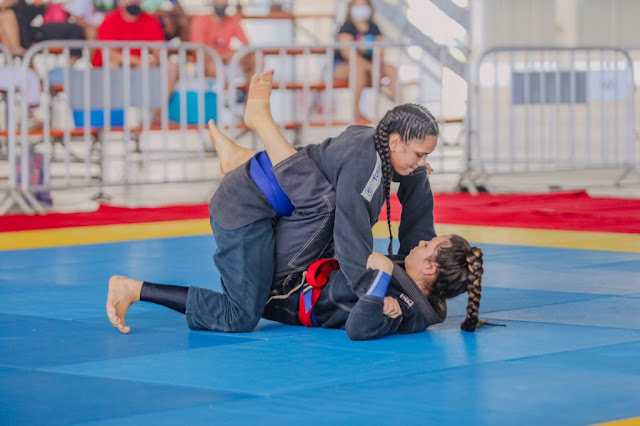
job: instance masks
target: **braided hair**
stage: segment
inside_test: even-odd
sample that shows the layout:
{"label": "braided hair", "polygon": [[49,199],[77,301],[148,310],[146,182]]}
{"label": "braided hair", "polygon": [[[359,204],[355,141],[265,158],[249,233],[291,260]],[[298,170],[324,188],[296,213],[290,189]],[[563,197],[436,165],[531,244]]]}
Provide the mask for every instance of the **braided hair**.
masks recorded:
{"label": "braided hair", "polygon": [[466,291],[468,295],[468,302],[465,319],[461,324],[462,329],[472,333],[479,325],[478,315],[481,296],[483,268],[483,253],[480,248],[471,246],[467,240],[457,235],[452,235],[450,239],[451,245],[439,248],[435,256],[435,260],[438,266],[438,276],[432,286],[428,297],[432,305],[438,310],[446,316],[446,304],[444,300],[460,295]]}
{"label": "braided hair", "polygon": [[413,140],[421,140],[428,136],[439,136],[439,130],[437,121],[431,112],[426,108],[417,104],[404,104],[395,107],[387,112],[377,126],[374,135],[375,148],[381,160],[382,168],[382,172],[383,194],[385,198],[387,210],[387,218],[390,240],[388,251],[389,255],[392,255],[393,236],[391,226],[390,186],[393,174],[393,169],[391,161],[389,142],[390,136],[394,133],[398,133],[403,143],[408,143]]}

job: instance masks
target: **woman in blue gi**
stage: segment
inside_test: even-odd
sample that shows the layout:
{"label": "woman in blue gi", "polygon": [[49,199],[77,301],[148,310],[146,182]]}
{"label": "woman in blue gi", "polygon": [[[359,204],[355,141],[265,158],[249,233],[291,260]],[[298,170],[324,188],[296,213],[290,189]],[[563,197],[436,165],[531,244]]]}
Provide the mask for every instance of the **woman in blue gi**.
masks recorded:
{"label": "woman in blue gi", "polygon": [[[252,331],[265,309],[273,282],[289,286],[296,275],[307,270],[312,263],[322,257],[335,257],[341,268],[329,275],[329,282],[346,286],[358,299],[369,290],[367,262],[373,247],[371,228],[376,222],[384,200],[388,201],[391,179],[400,181],[398,196],[403,206],[399,233],[400,241],[399,257],[403,258],[422,240],[429,241],[435,237],[433,222],[433,199],[425,168],[426,156],[436,148],[438,132],[436,120],[426,109],[417,105],[401,105],[389,111],[375,129],[364,126],[351,126],[339,136],[297,151],[285,140],[271,115],[269,101],[274,71],[268,71],[251,79],[245,122],[260,137],[267,152],[255,154],[248,150],[240,150],[211,124],[210,129],[213,142],[222,159],[220,168],[227,173],[210,201],[210,220],[217,246],[214,261],[222,279],[222,293],[203,288],[160,285],[116,276],[109,281],[107,313],[112,324],[125,334],[130,331],[124,320],[129,305],[140,300],[161,304],[184,313],[190,328],[232,332]],[[477,302],[470,315],[477,323]],[[481,293],[478,281],[476,293]]]}
{"label": "woman in blue gi", "polygon": [[473,331],[486,322],[479,321],[477,315],[481,293],[481,283],[483,271],[483,260],[482,249],[471,247],[465,239],[457,235],[443,235],[428,241],[422,241],[403,259],[392,259],[379,253],[372,253],[367,262],[367,271],[362,275],[363,286],[369,289],[359,297],[340,280],[331,280],[331,275],[338,272],[339,265],[335,259],[322,259],[313,263],[304,273],[292,276],[291,285],[274,283],[272,294],[267,303],[263,317],[290,325],[302,325],[310,327],[344,328],[351,340],[371,340],[395,333],[413,333],[425,331],[429,326],[445,321],[447,313],[446,300],[468,291],[469,297],[467,315],[460,327],[466,331]]}

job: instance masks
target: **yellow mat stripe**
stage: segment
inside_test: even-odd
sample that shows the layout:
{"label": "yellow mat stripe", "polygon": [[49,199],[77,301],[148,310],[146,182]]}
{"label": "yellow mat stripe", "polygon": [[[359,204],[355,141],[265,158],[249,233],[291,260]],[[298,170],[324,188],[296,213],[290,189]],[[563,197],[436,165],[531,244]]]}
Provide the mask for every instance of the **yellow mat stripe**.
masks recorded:
{"label": "yellow mat stripe", "polygon": [[199,235],[210,233],[211,230],[208,219],[191,219],[185,220],[158,222],[77,227],[0,233],[0,250],[23,249],[29,248],[50,247],[113,242],[159,238]]}
{"label": "yellow mat stripe", "polygon": [[[63,228],[0,233],[0,250],[7,250],[63,246],[185,236],[207,234],[211,232],[208,218],[172,221]],[[457,233],[478,244],[486,243],[546,247],[586,249],[640,253],[640,235],[616,233],[535,229],[443,224],[438,224],[436,227],[438,234]],[[373,228],[375,238],[387,238],[388,234],[386,223],[380,222]],[[398,235],[398,223],[392,223],[394,237]]]}
{"label": "yellow mat stripe", "polygon": [[640,253],[640,234],[610,233],[604,232],[574,231],[520,228],[511,228],[463,225],[447,225],[443,224],[436,227],[438,234],[457,233],[471,241],[478,243],[487,243],[511,245],[600,250]]}
{"label": "yellow mat stripe", "polygon": [[594,425],[597,426],[640,426],[640,417],[633,417],[635,418],[630,418],[612,421],[610,422],[601,423]]}

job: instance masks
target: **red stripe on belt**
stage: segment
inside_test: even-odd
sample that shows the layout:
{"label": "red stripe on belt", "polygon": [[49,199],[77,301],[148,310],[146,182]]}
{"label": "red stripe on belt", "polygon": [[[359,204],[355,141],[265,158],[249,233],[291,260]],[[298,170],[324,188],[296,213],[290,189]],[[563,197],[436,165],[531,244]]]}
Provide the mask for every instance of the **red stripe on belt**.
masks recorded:
{"label": "red stripe on belt", "polygon": [[340,269],[337,259],[328,259],[321,259],[313,263],[307,270],[306,279],[311,288],[301,292],[300,296],[299,311],[299,319],[302,325],[309,327],[316,326],[313,309],[320,296],[322,289],[326,284],[332,271]]}

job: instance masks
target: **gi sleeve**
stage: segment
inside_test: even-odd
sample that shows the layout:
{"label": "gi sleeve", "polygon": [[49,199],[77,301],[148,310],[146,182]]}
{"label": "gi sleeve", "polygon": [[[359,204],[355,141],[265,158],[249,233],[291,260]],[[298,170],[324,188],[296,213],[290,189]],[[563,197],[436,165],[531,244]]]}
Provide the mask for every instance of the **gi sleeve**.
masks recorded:
{"label": "gi sleeve", "polygon": [[383,314],[384,299],[391,277],[382,271],[369,269],[362,275],[362,280],[367,282],[368,288],[367,292],[361,296],[354,306],[345,324],[345,331],[350,339],[359,341],[377,339],[393,333],[397,330],[402,321],[402,315],[394,319],[390,318]]}
{"label": "gi sleeve", "polygon": [[402,311],[401,315],[394,319],[383,314],[384,298],[388,288],[384,286],[384,294],[381,285],[388,278],[385,285],[389,285],[391,278],[386,274],[377,270],[367,270],[362,279],[367,281],[368,289],[366,293],[359,298],[349,315],[345,324],[345,330],[349,338],[353,340],[370,340],[380,338],[395,333],[416,333],[424,331],[431,325],[443,320],[432,314],[430,320],[421,312],[416,302],[411,299],[405,294],[394,291],[394,295],[390,296],[397,300]]}
{"label": "gi sleeve", "polygon": [[430,240],[436,236],[433,212],[434,204],[432,192],[425,167],[420,167],[408,176],[394,176],[401,183],[398,192],[398,198],[402,206],[402,212],[398,238],[400,242],[399,255],[404,256],[408,255],[409,251],[416,246],[420,240]]}

